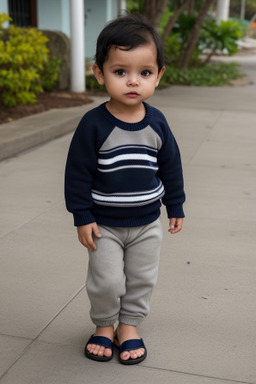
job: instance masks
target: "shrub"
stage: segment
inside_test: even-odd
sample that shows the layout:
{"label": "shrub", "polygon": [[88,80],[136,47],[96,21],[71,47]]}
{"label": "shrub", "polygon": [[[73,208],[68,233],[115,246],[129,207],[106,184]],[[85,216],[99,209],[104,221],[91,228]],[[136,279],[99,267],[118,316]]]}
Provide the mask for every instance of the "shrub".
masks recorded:
{"label": "shrub", "polygon": [[[236,20],[222,21],[219,26],[214,20],[207,16],[200,30],[199,38],[196,45],[192,56],[191,67],[196,67],[200,66],[202,61],[201,56],[207,51],[205,62],[209,62],[212,56],[216,51],[228,53],[230,55],[232,55],[238,51],[238,40],[242,38],[245,34],[244,25],[240,22],[239,24]],[[165,55],[167,64],[174,65],[177,67],[181,66],[183,56],[187,49],[190,35],[194,27],[196,20],[196,15],[190,15],[186,12],[183,12],[178,19],[165,43]]]}
{"label": "shrub", "polygon": [[202,51],[206,49],[211,50],[208,56],[205,61],[208,62],[213,54],[217,51],[229,53],[227,54],[232,55],[238,51],[238,40],[244,36],[244,33],[241,27],[237,22],[233,21],[221,21],[220,26],[214,21],[206,21],[203,26],[200,32],[200,46]]}
{"label": "shrub", "polygon": [[16,27],[11,24],[9,30],[3,30],[2,25],[5,21],[10,20],[9,16],[1,13],[0,22],[0,54],[0,84],[1,96],[3,104],[10,107],[15,106],[20,103],[23,104],[29,104],[36,103],[37,99],[36,95],[43,92],[45,85],[48,89],[53,86],[57,79],[59,67],[59,62],[50,59],[49,52],[46,45],[48,38],[43,36],[42,32],[32,29],[27,29]]}
{"label": "shrub", "polygon": [[87,73],[86,76],[86,89],[89,91],[105,91],[105,89],[104,85],[100,85],[97,81],[93,73]]}
{"label": "shrub", "polygon": [[[196,20],[196,15],[190,15],[186,12],[183,12],[179,17],[172,31],[167,39],[165,43],[165,56],[167,64],[175,65],[175,66],[179,67],[182,61],[183,56],[187,48],[189,38],[195,24]],[[193,53],[192,58],[192,65],[196,65],[200,62],[199,57],[200,51],[197,44]]]}
{"label": "shrub", "polygon": [[46,91],[51,91],[54,87],[58,79],[58,74],[61,62],[61,60],[55,57],[50,56],[48,60],[45,64],[43,70],[39,72],[40,74],[43,89]]}
{"label": "shrub", "polygon": [[229,84],[231,80],[244,76],[238,69],[238,64],[234,63],[217,63],[203,66],[199,68],[180,69],[176,67],[171,66],[167,66],[163,77],[160,84],[161,87],[165,87],[171,84],[182,85],[207,86],[219,86]]}

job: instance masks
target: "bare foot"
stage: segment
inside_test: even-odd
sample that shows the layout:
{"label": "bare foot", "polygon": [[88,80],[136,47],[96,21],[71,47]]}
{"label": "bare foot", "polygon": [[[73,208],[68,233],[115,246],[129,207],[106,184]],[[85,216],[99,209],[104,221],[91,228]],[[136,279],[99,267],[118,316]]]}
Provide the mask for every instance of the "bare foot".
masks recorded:
{"label": "bare foot", "polygon": [[[96,355],[100,357],[104,356],[109,357],[112,355],[112,352],[110,348],[106,348],[103,346],[92,344],[88,344],[87,346],[87,350],[92,354],[96,356]],[[107,327],[97,327],[94,336],[103,336],[108,338],[113,341],[114,332],[114,328],[113,326],[109,326]]]}
{"label": "bare foot", "polygon": [[[120,345],[127,340],[136,339],[140,340],[140,338],[138,334],[137,329],[135,326],[127,325],[128,324],[119,323],[116,332],[118,340],[114,341],[117,343],[119,341]],[[129,351],[125,351],[120,354],[120,358],[125,361],[130,359],[135,359],[139,358],[143,356],[145,352],[145,348],[142,348],[138,349]]]}

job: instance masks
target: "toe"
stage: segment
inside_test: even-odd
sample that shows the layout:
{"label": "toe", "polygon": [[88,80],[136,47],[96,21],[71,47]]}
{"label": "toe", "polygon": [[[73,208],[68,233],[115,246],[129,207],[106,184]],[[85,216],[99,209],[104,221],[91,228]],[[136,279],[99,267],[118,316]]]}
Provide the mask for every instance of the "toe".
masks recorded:
{"label": "toe", "polygon": [[112,355],[112,350],[109,348],[105,348],[105,347],[93,344],[88,344],[87,347],[88,352],[92,354],[100,357],[104,356],[109,357]]}
{"label": "toe", "polygon": [[137,352],[138,357],[142,357],[143,356],[145,352],[144,348],[140,348],[142,349],[138,349]]}
{"label": "toe", "polygon": [[99,345],[95,345],[91,353],[93,353],[95,355],[99,355],[101,348]]}
{"label": "toe", "polygon": [[125,351],[120,354],[120,358],[125,361],[128,360],[129,360],[130,356],[131,357],[129,352],[127,351]]}
{"label": "toe", "polygon": [[131,351],[130,352],[131,359],[137,359],[139,356],[140,358],[138,350],[133,350]]}
{"label": "toe", "polygon": [[130,351],[130,355],[131,359],[136,359],[142,357],[144,355],[145,351],[144,349],[136,349],[138,350],[134,350]]}
{"label": "toe", "polygon": [[100,347],[98,350],[97,356],[98,355],[100,357],[104,356],[105,351],[105,347],[101,346]]}
{"label": "toe", "polygon": [[134,360],[143,356],[145,352],[145,350],[143,349],[140,349],[136,350],[126,351],[120,354],[120,358],[125,361],[130,359],[130,358]]}
{"label": "toe", "polygon": [[90,354],[91,352],[92,354],[93,349],[94,351],[95,345],[93,344],[88,344],[86,348]]}
{"label": "toe", "polygon": [[108,348],[105,348],[104,355],[104,356],[109,357],[112,355],[112,350]]}
{"label": "toe", "polygon": [[132,351],[134,350],[130,351],[130,355],[131,359],[136,359],[137,357],[137,351]]}

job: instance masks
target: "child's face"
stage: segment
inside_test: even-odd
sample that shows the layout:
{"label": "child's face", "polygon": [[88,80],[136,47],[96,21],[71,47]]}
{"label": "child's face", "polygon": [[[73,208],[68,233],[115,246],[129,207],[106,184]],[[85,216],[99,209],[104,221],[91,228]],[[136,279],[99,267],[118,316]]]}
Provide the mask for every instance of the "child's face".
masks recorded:
{"label": "child's face", "polygon": [[147,99],[153,94],[155,89],[158,85],[161,78],[164,72],[164,67],[158,74],[158,68],[156,56],[156,48],[153,43],[146,45],[140,46],[128,51],[122,50],[118,47],[111,47],[108,54],[108,58],[103,65],[103,74],[95,63],[93,68],[94,73],[98,81],[101,85],[105,84],[106,89],[111,98],[112,103],[114,101],[128,107],[135,106]]}

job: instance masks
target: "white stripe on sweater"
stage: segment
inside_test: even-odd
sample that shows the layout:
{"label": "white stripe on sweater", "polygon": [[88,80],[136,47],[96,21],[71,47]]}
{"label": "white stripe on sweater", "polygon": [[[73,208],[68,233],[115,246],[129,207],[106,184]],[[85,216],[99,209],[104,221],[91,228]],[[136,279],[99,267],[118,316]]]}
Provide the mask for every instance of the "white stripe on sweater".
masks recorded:
{"label": "white stripe on sweater", "polygon": [[147,201],[155,198],[162,194],[164,191],[164,189],[162,185],[161,188],[156,192],[149,194],[144,195],[124,196],[106,196],[100,195],[94,192],[92,192],[92,196],[94,200],[103,202],[122,203],[127,203]]}
{"label": "white stripe on sweater", "polygon": [[156,163],[157,159],[158,158],[149,155],[141,154],[125,154],[123,155],[115,156],[115,157],[108,159],[103,159],[99,158],[98,160],[98,164],[105,165],[113,164],[113,163],[121,161],[130,160],[145,160]]}

